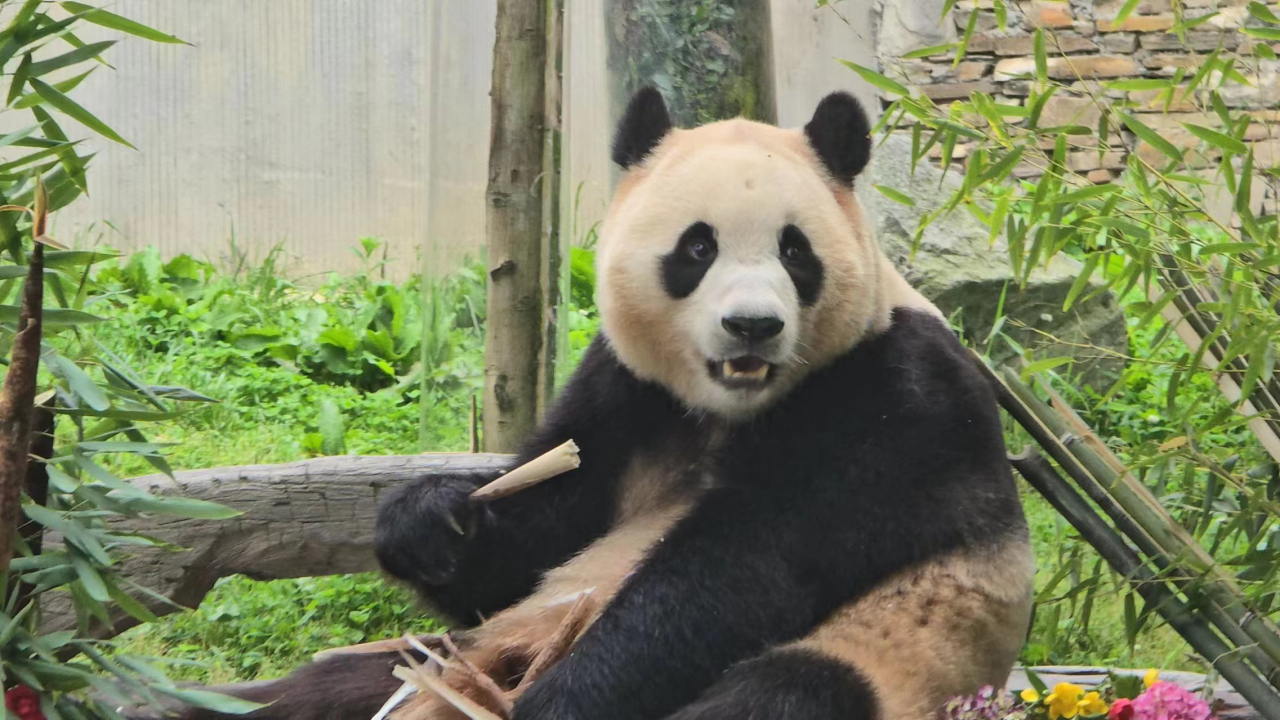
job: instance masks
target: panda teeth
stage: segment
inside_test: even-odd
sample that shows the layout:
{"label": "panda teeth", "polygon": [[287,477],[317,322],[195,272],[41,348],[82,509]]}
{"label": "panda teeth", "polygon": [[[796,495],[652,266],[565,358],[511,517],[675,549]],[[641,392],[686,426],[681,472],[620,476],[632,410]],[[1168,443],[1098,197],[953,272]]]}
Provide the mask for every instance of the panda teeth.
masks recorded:
{"label": "panda teeth", "polygon": [[723,373],[726,378],[739,378],[749,380],[762,380],[766,379],[769,369],[768,364],[761,364],[758,368],[751,370],[737,370],[733,365],[732,361],[724,361],[723,366]]}

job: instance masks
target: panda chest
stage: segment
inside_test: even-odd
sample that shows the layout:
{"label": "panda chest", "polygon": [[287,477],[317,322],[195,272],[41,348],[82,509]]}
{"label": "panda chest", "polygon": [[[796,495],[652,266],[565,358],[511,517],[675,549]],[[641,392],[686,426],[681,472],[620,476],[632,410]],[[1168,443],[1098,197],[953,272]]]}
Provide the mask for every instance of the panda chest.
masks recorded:
{"label": "panda chest", "polygon": [[610,530],[568,561],[545,575],[537,599],[545,600],[575,596],[590,591],[593,603],[601,606],[609,601],[632,571],[643,561],[652,547],[663,541],[669,531],[694,508],[699,498],[714,485],[716,452],[721,440],[720,432],[710,431],[695,436],[674,434],[653,445],[650,451],[636,453],[628,462],[618,482],[613,521]]}

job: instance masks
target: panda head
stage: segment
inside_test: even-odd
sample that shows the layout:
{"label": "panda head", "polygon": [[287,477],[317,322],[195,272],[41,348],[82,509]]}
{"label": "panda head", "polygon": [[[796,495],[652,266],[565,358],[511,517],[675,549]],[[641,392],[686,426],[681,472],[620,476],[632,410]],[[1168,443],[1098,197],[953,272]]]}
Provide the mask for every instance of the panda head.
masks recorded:
{"label": "panda head", "polygon": [[870,157],[869,123],[855,98],[842,92],[825,97],[804,129],[787,130],[738,118],[690,129],[673,129],[661,94],[648,87],[634,96],[619,126],[612,157],[625,170],[602,230],[598,255],[598,297],[605,334],[621,361],[640,377],[664,385],[691,408],[733,419],[747,418],[778,399],[808,373],[848,351],[861,339],[887,326],[889,313],[881,281],[883,259],[852,186]]}

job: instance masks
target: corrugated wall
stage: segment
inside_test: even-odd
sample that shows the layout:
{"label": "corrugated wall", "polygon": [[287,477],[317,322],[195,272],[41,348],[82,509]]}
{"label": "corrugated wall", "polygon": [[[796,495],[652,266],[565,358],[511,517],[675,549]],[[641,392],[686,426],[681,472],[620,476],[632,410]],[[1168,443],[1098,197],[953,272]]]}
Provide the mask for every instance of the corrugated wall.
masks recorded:
{"label": "corrugated wall", "polygon": [[[76,97],[140,148],[136,151],[103,142],[90,174],[91,195],[60,214],[56,232],[67,239],[98,236],[119,248],[158,245],[166,256],[186,252],[215,259],[227,256],[233,231],[239,245],[257,255],[282,242],[298,273],[348,269],[359,263],[351,250],[363,235],[388,240],[397,275],[418,266],[421,248],[429,248],[434,264],[445,267],[482,246],[489,105],[488,90],[495,0],[116,0],[112,10],[183,37],[195,47],[158,45],[130,38],[110,51],[115,71],[98,71],[77,90]],[[829,11],[814,11],[812,0],[772,0],[780,120],[785,126],[802,124],[822,93],[856,86],[854,75],[831,60],[842,57],[871,62],[871,0],[847,0],[837,5],[846,22]],[[568,0],[566,202],[578,199],[575,216],[580,235],[602,215],[611,178],[607,149],[610,134],[604,64],[602,4],[593,0]],[[119,231],[104,230],[103,219]]]}

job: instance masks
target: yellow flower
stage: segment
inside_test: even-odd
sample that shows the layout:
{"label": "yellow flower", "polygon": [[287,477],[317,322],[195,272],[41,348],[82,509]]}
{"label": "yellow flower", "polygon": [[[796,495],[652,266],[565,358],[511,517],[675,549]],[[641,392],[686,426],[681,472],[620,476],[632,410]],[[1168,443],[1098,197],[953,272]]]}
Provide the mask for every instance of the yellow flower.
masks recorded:
{"label": "yellow flower", "polygon": [[1075,684],[1063,682],[1055,685],[1052,693],[1045,697],[1044,702],[1048,707],[1050,720],[1059,720],[1059,718],[1075,718],[1079,713],[1081,699],[1084,693],[1083,688]]}
{"label": "yellow flower", "polygon": [[1144,686],[1149,688],[1159,681],[1159,673],[1157,669],[1151,668],[1146,673],[1144,677]]}
{"label": "yellow flower", "polygon": [[1031,703],[1037,703],[1040,699],[1040,694],[1033,688],[1027,688],[1020,693],[1020,697],[1026,702]]}
{"label": "yellow flower", "polygon": [[1086,716],[1097,716],[1105,714],[1109,709],[1107,704],[1102,698],[1098,692],[1091,691],[1084,696],[1078,703],[1079,714]]}

